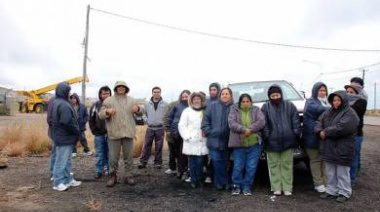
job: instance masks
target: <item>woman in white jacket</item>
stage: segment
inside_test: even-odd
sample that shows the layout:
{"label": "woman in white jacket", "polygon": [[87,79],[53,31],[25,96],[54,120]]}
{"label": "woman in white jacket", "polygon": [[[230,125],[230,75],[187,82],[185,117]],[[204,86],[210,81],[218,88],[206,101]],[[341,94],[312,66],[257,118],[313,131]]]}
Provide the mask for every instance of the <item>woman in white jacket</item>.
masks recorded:
{"label": "woman in white jacket", "polygon": [[203,111],[205,107],[205,96],[199,93],[195,92],[190,95],[189,102],[189,107],[184,110],[181,116],[178,126],[179,132],[183,140],[183,154],[188,155],[190,159],[190,173],[191,181],[190,186],[193,188],[200,186],[203,178],[204,155],[208,155],[208,149],[206,145],[206,138],[202,136],[201,125],[202,120],[203,116]]}

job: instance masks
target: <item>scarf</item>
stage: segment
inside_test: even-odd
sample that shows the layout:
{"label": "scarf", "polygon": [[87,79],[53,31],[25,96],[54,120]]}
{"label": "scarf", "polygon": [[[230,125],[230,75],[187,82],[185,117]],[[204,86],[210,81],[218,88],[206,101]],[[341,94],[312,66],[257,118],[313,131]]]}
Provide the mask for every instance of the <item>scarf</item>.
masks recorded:
{"label": "scarf", "polygon": [[349,99],[349,105],[351,106],[355,104],[356,102],[357,101],[361,99],[365,99],[365,97],[361,94],[347,94]]}

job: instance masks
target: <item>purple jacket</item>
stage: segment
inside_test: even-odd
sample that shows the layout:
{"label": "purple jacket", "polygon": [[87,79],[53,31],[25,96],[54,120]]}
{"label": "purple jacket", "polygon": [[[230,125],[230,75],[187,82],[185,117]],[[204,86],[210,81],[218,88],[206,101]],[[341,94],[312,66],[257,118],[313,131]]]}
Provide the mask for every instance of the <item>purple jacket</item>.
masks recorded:
{"label": "purple jacket", "polygon": [[[241,114],[240,108],[239,108],[237,104],[234,104],[231,108],[228,119],[228,122],[230,129],[229,143],[228,146],[232,148],[244,147],[243,146],[243,140],[241,136],[245,131],[246,127],[242,125]],[[260,131],[264,128],[265,124],[265,116],[257,106],[252,106],[250,110],[251,119],[252,123],[249,128],[250,129],[258,136],[259,143],[261,144],[262,140]]]}

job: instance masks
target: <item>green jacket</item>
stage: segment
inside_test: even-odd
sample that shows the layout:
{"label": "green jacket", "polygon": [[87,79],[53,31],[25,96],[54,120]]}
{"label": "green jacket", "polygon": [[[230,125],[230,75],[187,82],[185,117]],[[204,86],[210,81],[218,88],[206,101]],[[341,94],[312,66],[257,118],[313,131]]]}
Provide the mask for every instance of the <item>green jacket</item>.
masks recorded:
{"label": "green jacket", "polygon": [[[132,97],[128,96],[127,94],[123,95],[120,95],[115,92],[115,95],[109,97],[104,101],[99,113],[99,117],[101,120],[105,120],[108,136],[110,140],[120,139],[128,137],[129,138],[134,138],[136,134],[134,113],[132,111],[132,107],[137,104],[136,100]],[[106,109],[111,108],[116,109],[116,114],[112,117],[106,114]],[[129,89],[124,82],[116,82],[114,91],[116,87],[121,85],[127,87],[129,92]],[[139,107],[140,109],[138,113],[140,116],[144,111],[143,107]]]}

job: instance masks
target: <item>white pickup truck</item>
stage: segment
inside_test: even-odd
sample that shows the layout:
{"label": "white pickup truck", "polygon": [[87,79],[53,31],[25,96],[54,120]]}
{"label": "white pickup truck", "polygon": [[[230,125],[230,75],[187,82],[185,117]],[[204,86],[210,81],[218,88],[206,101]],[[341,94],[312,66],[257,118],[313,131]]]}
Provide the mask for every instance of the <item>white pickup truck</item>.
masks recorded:
{"label": "white pickup truck", "polygon": [[[227,86],[233,91],[233,96],[236,103],[241,94],[246,93],[250,94],[252,98],[254,105],[261,107],[268,99],[268,90],[270,86],[276,84],[281,87],[283,95],[283,99],[291,101],[296,107],[299,113],[300,119],[302,124],[303,118],[303,111],[305,104],[306,100],[303,95],[298,92],[292,85],[292,84],[284,80],[275,80],[271,81],[258,81],[238,83],[232,83]],[[296,162],[301,161],[305,161],[306,165],[308,165],[308,159],[300,143],[297,148],[294,148],[293,152],[293,156]]]}

